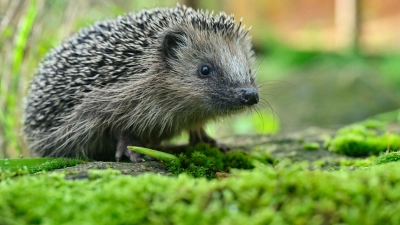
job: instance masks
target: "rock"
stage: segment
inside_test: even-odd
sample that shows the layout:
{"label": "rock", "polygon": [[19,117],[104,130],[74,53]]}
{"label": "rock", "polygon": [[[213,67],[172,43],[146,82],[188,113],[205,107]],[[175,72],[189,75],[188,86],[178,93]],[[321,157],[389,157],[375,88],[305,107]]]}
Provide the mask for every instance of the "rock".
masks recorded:
{"label": "rock", "polygon": [[119,170],[122,174],[135,176],[146,173],[154,173],[162,175],[169,175],[166,167],[162,163],[155,161],[149,161],[137,163],[125,162],[104,162],[99,161],[95,162],[88,162],[84,164],[80,164],[72,167],[66,167],[68,168],[54,170],[53,172],[65,171],[69,175],[67,175],[66,179],[84,179],[89,178],[87,170],[101,170],[110,169]]}

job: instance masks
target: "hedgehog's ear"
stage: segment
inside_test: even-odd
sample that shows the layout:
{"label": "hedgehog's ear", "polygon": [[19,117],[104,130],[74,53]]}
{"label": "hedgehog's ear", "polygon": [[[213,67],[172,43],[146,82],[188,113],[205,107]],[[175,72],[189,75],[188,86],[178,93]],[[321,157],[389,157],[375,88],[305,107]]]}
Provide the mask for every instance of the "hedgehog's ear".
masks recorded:
{"label": "hedgehog's ear", "polygon": [[164,38],[163,43],[162,49],[164,54],[167,58],[177,59],[177,50],[181,47],[186,45],[185,39],[186,41],[186,36],[183,32],[179,31],[174,31],[166,34]]}

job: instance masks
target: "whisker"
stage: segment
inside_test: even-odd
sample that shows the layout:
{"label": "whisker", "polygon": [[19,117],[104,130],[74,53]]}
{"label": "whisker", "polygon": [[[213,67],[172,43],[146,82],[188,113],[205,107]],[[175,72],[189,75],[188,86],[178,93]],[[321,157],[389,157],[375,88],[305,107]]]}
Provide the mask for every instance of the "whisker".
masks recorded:
{"label": "whisker", "polygon": [[261,111],[257,105],[255,108],[255,110],[257,113],[260,119],[261,119],[262,127],[261,133],[264,134],[264,131],[265,127],[263,115]]}
{"label": "whisker", "polygon": [[277,83],[282,83],[291,87],[294,88],[297,86],[287,81],[281,80],[264,80],[266,81],[262,81],[258,82],[259,86],[261,84],[271,83],[269,84],[274,85]]}
{"label": "whisker", "polygon": [[256,79],[258,76],[261,65],[265,58],[265,56],[263,56],[260,61],[255,70],[254,75]]}

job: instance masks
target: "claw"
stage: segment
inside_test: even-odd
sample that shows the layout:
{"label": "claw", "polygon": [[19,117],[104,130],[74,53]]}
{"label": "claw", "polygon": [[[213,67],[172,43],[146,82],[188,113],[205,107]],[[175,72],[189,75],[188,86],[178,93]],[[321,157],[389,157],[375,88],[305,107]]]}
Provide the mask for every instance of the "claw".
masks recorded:
{"label": "claw", "polygon": [[142,154],[132,151],[127,148],[126,148],[125,152],[125,156],[127,156],[130,160],[132,162],[136,163],[146,161],[142,158]]}
{"label": "claw", "polygon": [[116,155],[115,157],[117,162],[119,162],[123,155],[128,157],[132,163],[133,162],[136,163],[145,161],[142,156],[142,154],[132,151],[126,147],[129,145],[127,145],[124,147],[117,148]]}
{"label": "claw", "polygon": [[129,146],[140,146],[140,143],[132,138],[130,135],[120,135],[116,138],[118,138],[117,149],[115,154],[115,158],[118,163],[122,157],[125,156],[129,158],[131,162],[136,163],[145,161],[142,154],[132,151],[126,147]]}

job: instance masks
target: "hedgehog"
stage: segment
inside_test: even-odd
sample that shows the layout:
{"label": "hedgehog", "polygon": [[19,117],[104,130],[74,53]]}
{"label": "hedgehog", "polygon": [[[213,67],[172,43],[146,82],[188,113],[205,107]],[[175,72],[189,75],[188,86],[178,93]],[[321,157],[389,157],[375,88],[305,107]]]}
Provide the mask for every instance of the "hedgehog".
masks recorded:
{"label": "hedgehog", "polygon": [[119,160],[124,156],[133,162],[143,161],[143,155],[131,151],[126,147],[131,145],[153,148],[159,148],[162,141],[168,140],[183,132],[188,132],[190,146],[200,142],[209,143],[213,146],[221,146],[206,133],[204,127],[206,123],[256,107],[259,100],[258,90],[252,70],[255,57],[248,31],[241,23],[235,23],[233,15],[229,16],[223,12],[216,14],[178,5],[171,8],[155,8],[127,14],[116,18],[97,22],[78,31],[49,52],[39,66],[31,83],[25,102],[23,131],[29,148],[39,157],[84,157],[96,160]]}

